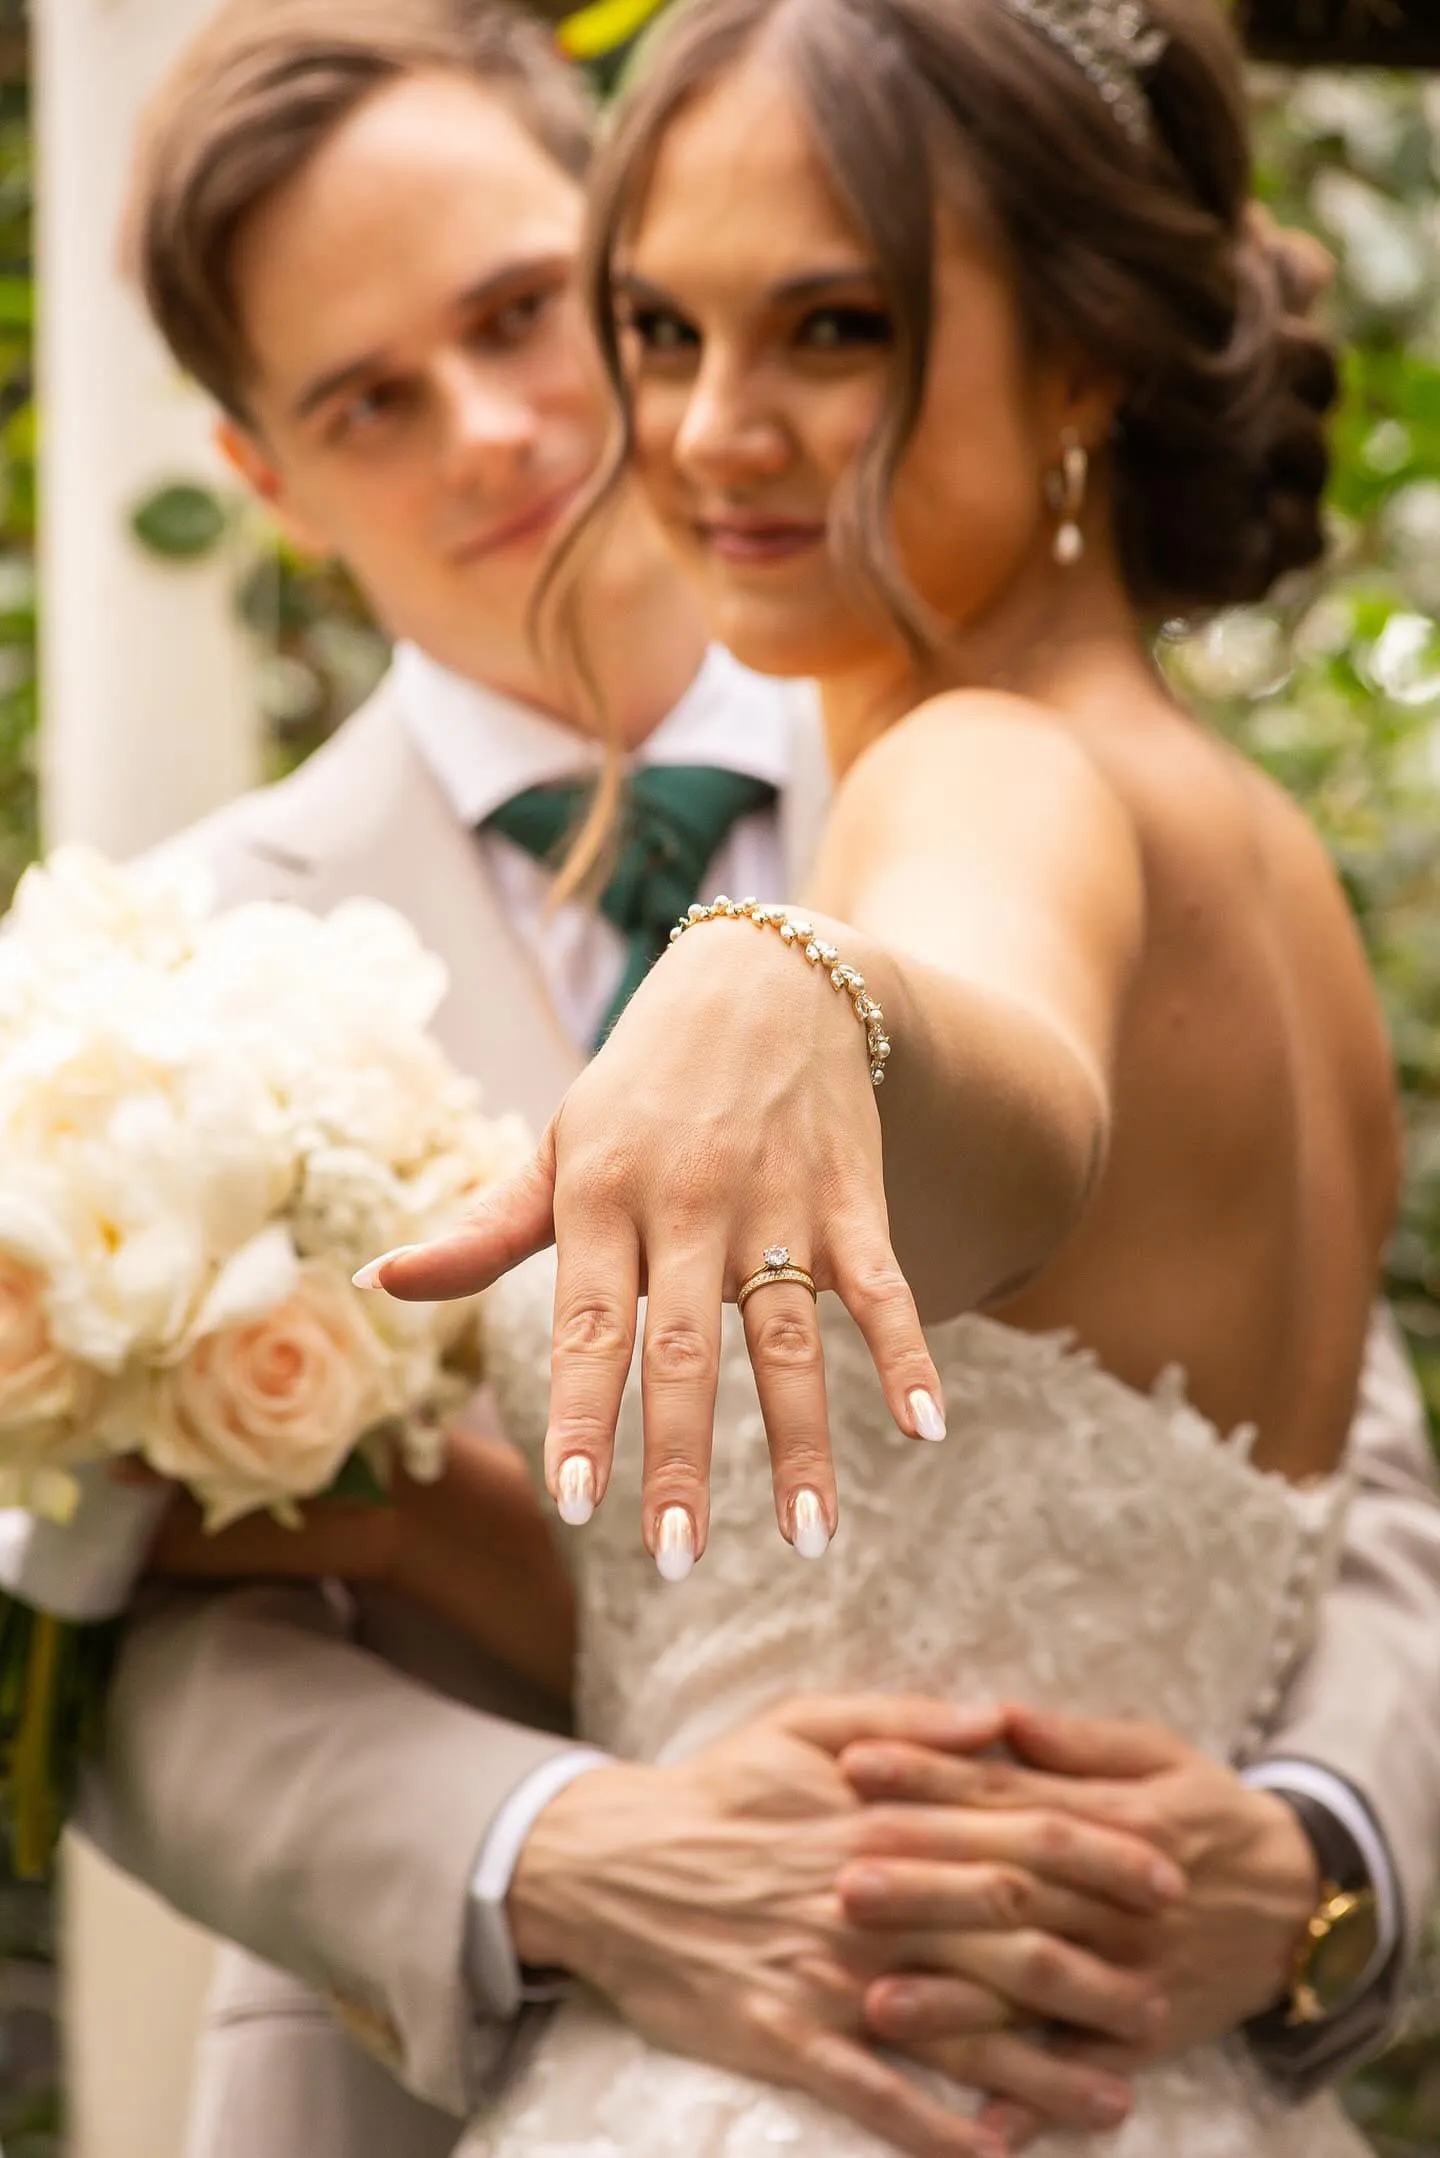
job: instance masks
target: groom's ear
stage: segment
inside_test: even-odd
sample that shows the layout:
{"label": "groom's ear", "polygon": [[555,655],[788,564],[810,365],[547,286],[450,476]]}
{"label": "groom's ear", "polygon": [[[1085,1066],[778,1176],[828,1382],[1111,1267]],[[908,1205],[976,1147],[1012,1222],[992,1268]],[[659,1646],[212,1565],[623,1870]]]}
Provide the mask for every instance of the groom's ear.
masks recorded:
{"label": "groom's ear", "polygon": [[326,543],[289,505],[284,482],[261,437],[226,415],[215,422],[213,439],[223,459],[266,506],[287,537],[306,554],[322,559],[332,552]]}

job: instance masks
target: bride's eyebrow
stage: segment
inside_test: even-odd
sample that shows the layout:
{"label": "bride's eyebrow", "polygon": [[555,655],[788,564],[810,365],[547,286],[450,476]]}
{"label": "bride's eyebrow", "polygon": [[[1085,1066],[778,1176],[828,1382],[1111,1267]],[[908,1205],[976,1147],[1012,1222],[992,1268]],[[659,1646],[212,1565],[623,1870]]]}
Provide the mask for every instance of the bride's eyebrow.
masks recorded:
{"label": "bride's eyebrow", "polygon": [[612,282],[612,289],[615,297],[637,307],[648,309],[676,309],[676,302],[662,288],[631,272],[620,270],[615,273]]}
{"label": "bride's eyebrow", "polygon": [[[791,306],[844,293],[863,292],[877,297],[882,289],[877,273],[866,263],[820,268],[783,279],[765,287],[760,297],[766,305]],[[665,289],[632,271],[618,270],[612,279],[615,296],[634,306],[650,309],[663,308],[680,311],[679,304]]]}

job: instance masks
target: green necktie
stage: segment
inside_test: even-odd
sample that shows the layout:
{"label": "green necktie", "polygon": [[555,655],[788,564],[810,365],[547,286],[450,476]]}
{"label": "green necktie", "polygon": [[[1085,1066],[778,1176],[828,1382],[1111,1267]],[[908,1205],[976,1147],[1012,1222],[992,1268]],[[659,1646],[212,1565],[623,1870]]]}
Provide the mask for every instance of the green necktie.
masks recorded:
{"label": "green necktie", "polygon": [[[703,766],[649,766],[630,774],[623,799],[619,844],[612,871],[598,901],[600,911],[627,939],[626,965],[621,984],[595,1039],[598,1049],[665,946],[676,920],[698,896],[701,877],[735,823],[776,799],[771,783],[723,769]],[[485,822],[542,863],[557,865],[590,804],[592,787],[579,782],[531,788],[510,799]]]}

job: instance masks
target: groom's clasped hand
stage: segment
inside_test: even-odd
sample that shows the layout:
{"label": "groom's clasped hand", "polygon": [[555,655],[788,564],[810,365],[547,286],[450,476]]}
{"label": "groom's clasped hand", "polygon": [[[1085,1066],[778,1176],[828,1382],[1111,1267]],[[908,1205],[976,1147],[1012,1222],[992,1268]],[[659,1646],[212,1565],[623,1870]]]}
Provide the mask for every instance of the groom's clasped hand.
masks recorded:
{"label": "groom's clasped hand", "polygon": [[[1170,2020],[1160,1973],[1187,1900],[1186,1875],[1162,1850],[1169,1817],[1116,1762],[1106,1799],[1129,1821],[1085,1818],[1080,1801],[1050,1793],[1064,1783],[1007,1759],[1010,1712],[998,1707],[955,1708],[920,1698],[814,1698],[792,1701],[666,1770],[616,1762],[552,1804],[537,1822],[512,1886],[509,1909],[523,1960],[573,1970],[652,2043],[813,2093],[917,2158],[973,2158],[994,2148],[991,2125],[966,2120],[871,2050],[879,2042],[1008,2106],[1013,2149],[1035,2121],[1092,2128],[1118,2125],[1130,2103],[1120,2064],[1140,2061]],[[656,1869],[656,1776],[665,1780],[664,1868]],[[1066,2059],[1053,2041],[1060,2028],[1104,2057]],[[710,1885],[725,1880],[728,1923],[717,1923]],[[960,1805],[938,1794],[947,1778],[972,1794]]]}

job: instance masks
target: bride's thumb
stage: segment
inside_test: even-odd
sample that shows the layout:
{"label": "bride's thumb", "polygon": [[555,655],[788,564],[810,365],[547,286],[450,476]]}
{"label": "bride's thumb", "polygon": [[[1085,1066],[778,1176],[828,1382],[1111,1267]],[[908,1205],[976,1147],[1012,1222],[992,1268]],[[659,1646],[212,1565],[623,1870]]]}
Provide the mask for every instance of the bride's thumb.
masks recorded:
{"label": "bride's thumb", "polygon": [[524,1168],[483,1196],[460,1228],[425,1244],[399,1247],[368,1262],[353,1277],[360,1289],[382,1288],[390,1295],[409,1301],[436,1301],[468,1296],[481,1291],[554,1240],[554,1154],[548,1136]]}

